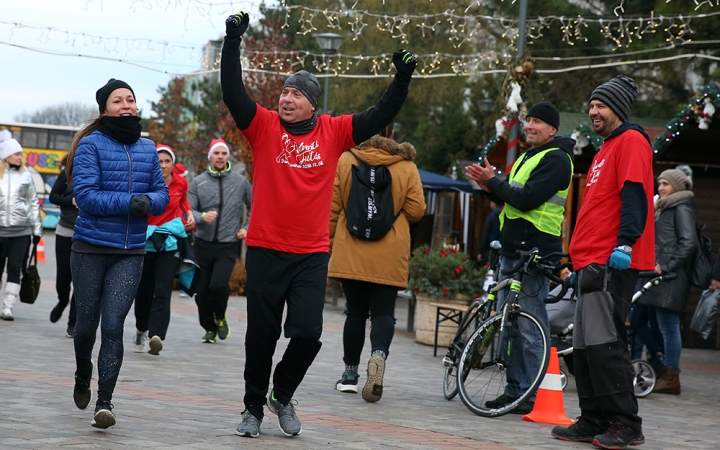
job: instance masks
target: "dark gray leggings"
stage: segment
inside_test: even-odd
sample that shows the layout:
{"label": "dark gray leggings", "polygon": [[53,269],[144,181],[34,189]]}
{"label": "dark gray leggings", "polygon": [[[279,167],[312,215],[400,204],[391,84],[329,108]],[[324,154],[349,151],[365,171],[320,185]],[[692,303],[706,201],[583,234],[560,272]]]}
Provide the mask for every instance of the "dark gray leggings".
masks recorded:
{"label": "dark gray leggings", "polygon": [[101,322],[101,345],[98,357],[98,399],[110,401],[123,360],[123,329],[125,320],[135,297],[142,271],[143,255],[91,254],[77,253],[73,251],[71,255],[72,276],[76,302],[76,319],[74,339],[75,352],[79,370],[86,366],[85,362],[91,359],[97,329]]}

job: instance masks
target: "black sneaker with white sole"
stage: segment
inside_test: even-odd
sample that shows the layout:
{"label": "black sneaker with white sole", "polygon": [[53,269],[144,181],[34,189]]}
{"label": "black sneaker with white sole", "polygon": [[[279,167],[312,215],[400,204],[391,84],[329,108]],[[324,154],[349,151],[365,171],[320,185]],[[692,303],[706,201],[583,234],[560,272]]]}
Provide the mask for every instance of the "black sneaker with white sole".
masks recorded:
{"label": "black sneaker with white sole", "polygon": [[105,429],[115,425],[116,423],[116,419],[115,415],[112,411],[114,406],[108,401],[102,400],[98,400],[96,404],[95,413],[91,426],[98,428]]}
{"label": "black sneaker with white sole", "polygon": [[342,375],[341,379],[336,382],[336,390],[346,393],[358,393],[358,382],[359,376],[357,372],[345,371]]}
{"label": "black sneaker with white sole", "polygon": [[73,394],[74,402],[79,409],[84,410],[87,408],[92,400],[92,393],[91,382],[94,365],[93,361],[91,359],[91,370],[87,376],[78,376],[77,370],[75,376],[75,384]]}

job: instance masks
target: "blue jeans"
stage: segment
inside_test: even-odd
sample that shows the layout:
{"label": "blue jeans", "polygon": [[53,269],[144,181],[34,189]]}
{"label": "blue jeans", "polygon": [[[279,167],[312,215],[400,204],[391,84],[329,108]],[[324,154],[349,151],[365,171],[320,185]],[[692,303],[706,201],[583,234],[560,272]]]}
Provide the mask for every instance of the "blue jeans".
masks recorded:
{"label": "blue jeans", "polygon": [[[507,383],[504,394],[513,398],[519,398],[529,387],[542,362],[540,349],[542,338],[534,327],[530,330],[528,321],[524,320],[520,325],[521,328],[512,342],[513,351],[511,357],[511,366],[507,371]],[[549,333],[549,321],[544,301],[548,297],[549,289],[549,280],[541,274],[533,273],[525,275],[522,281],[522,288],[517,301],[523,310],[535,314],[545,329],[545,333]],[[519,260],[501,256],[499,281],[511,277],[508,275],[503,275],[501,271],[514,267]],[[498,292],[498,311],[503,306],[506,297],[509,293],[509,287]],[[533,396],[527,401],[535,401]]]}
{"label": "blue jeans", "polygon": [[665,355],[664,364],[669,369],[679,369],[679,365],[682,343],[680,332],[680,317],[678,313],[662,308],[655,308],[658,325],[663,337]]}
{"label": "blue jeans", "polygon": [[76,305],[76,322],[74,332],[74,348],[79,372],[91,358],[97,330],[101,320],[101,345],[98,357],[98,399],[110,401],[116,384],[123,358],[123,329],[125,320],[135,297],[142,272],[143,255],[91,254],[77,253],[73,251],[71,255],[71,265]]}

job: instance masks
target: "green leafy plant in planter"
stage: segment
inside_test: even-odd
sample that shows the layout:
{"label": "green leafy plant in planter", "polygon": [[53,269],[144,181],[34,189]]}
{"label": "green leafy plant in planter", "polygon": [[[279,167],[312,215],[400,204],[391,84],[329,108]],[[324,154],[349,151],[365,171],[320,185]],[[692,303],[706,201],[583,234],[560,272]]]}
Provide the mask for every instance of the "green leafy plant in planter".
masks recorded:
{"label": "green leafy plant in planter", "polygon": [[440,299],[451,299],[463,297],[468,301],[484,294],[483,287],[486,275],[486,269],[478,266],[468,255],[458,250],[459,245],[448,245],[441,249],[432,251],[426,246],[416,248],[413,252],[409,268],[409,288],[417,295],[423,295]]}

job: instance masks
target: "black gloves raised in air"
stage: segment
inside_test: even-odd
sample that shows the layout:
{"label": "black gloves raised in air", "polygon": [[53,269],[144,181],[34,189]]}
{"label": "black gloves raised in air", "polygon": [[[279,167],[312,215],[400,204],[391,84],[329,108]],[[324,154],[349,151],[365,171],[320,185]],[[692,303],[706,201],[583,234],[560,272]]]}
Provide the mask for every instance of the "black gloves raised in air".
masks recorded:
{"label": "black gloves raised in air", "polygon": [[132,214],[137,216],[141,216],[146,215],[149,211],[151,207],[151,201],[148,196],[144,195],[140,195],[138,196],[133,196],[130,201],[130,209]]}
{"label": "black gloves raised in air", "polygon": [[226,27],[226,34],[228,37],[235,38],[235,37],[240,38],[245,32],[248,28],[249,24],[249,14],[242,12],[232,15],[227,18],[225,23]]}
{"label": "black gloves raised in air", "polygon": [[411,52],[403,49],[400,49],[393,53],[393,57],[392,61],[397,71],[396,77],[401,81],[405,82],[409,82],[412,74],[416,68],[417,62],[417,56]]}

